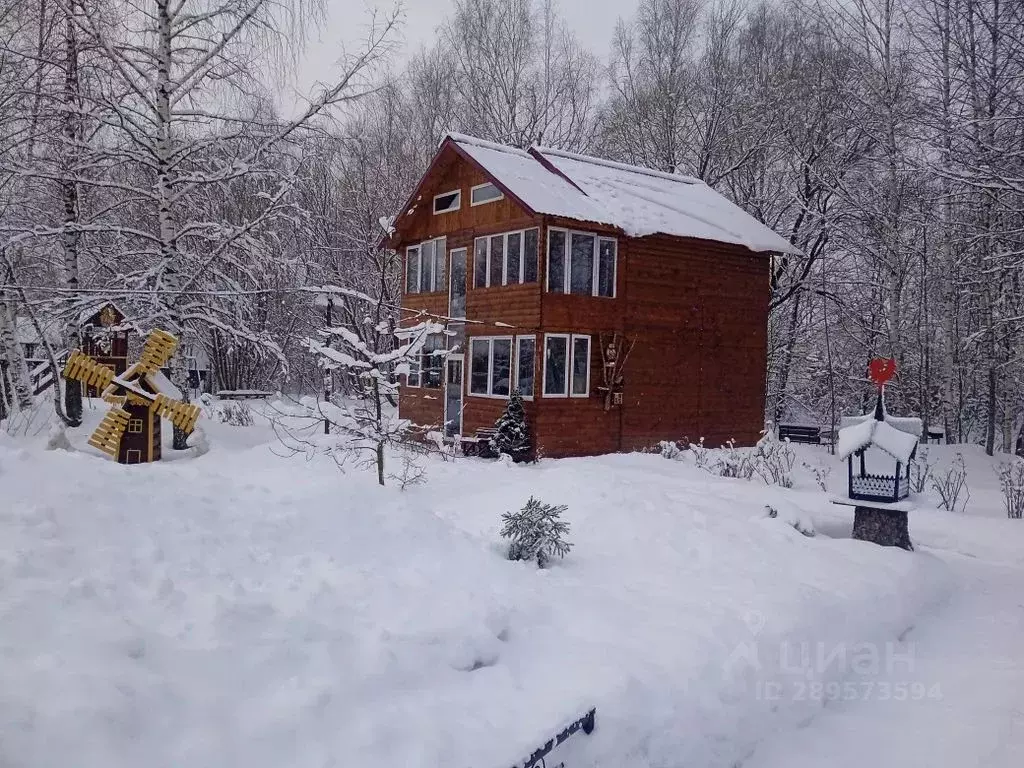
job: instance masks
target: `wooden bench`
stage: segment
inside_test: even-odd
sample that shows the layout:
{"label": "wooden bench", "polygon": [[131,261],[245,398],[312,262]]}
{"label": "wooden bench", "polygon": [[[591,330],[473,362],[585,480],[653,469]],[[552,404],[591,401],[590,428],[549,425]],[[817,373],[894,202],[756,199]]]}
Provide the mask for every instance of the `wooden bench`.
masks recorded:
{"label": "wooden bench", "polygon": [[792,425],[780,424],[778,428],[778,436],[780,440],[787,440],[793,443],[816,444],[820,444],[821,440],[821,431],[820,427],[812,426]]}
{"label": "wooden bench", "polygon": [[217,398],[221,400],[246,400],[267,399],[274,394],[268,391],[252,390],[222,390],[217,392]]}
{"label": "wooden bench", "polygon": [[941,444],[945,442],[945,436],[944,429],[936,428],[928,429],[925,435],[924,443],[934,443]]}
{"label": "wooden bench", "polygon": [[491,446],[491,440],[497,433],[496,428],[482,428],[477,430],[473,436],[463,436],[459,438],[461,448],[463,455],[490,458],[494,456]]}

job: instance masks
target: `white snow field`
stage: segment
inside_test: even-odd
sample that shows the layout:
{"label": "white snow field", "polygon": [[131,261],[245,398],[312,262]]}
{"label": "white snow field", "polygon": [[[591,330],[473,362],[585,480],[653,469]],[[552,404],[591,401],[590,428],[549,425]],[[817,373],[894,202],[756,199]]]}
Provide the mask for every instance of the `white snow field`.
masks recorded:
{"label": "white snow field", "polygon": [[[867,766],[1020,766],[1024,757],[1024,523],[1003,519],[991,461],[967,447],[972,500],[962,515],[924,507],[911,515],[914,554],[850,540],[851,510],[833,506],[805,470],[792,491],[711,475],[686,462],[640,453],[512,466],[480,460],[427,461],[427,483],[407,489],[377,488],[372,472],[339,471],[330,459],[284,458],[264,419],[251,428],[205,423],[212,450],[203,456],[126,469],[85,450],[45,451],[42,439],[0,437],[0,764],[3,768],[368,767],[509,768],[592,705],[598,709],[594,734],[572,736],[547,763],[572,768]],[[530,496],[567,505],[574,550],[547,570],[506,560],[498,533],[501,513],[521,506]],[[846,474],[823,450],[806,448],[800,458],[832,469],[832,482]],[[805,538],[785,520],[812,520],[819,535]],[[765,503],[781,509],[779,518],[764,518]],[[82,449],[88,429],[71,436]]]}

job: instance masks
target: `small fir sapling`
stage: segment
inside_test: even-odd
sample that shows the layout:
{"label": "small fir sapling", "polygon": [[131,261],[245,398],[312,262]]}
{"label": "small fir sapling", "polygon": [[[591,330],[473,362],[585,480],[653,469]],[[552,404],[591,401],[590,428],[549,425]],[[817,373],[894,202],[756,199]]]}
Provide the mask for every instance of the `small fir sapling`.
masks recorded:
{"label": "small fir sapling", "polygon": [[525,462],[531,458],[532,448],[528,424],[527,425],[523,401],[518,387],[512,391],[506,410],[495,423],[496,433],[491,440],[492,450],[498,455],[507,454],[516,462]]}
{"label": "small fir sapling", "polygon": [[543,568],[552,556],[564,557],[572,548],[572,544],[565,540],[569,530],[569,523],[559,519],[568,506],[545,504],[531,496],[525,506],[517,512],[507,512],[502,515],[503,524],[500,535],[510,540],[508,559],[526,561],[536,560],[539,567]]}

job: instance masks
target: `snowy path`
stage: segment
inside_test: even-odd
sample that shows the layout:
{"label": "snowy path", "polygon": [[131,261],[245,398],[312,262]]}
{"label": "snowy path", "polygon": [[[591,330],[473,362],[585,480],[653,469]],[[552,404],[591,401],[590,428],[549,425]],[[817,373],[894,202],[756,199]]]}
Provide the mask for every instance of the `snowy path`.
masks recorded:
{"label": "snowy path", "polygon": [[912,661],[897,661],[891,670],[873,678],[858,678],[850,700],[829,700],[819,714],[797,730],[779,734],[763,744],[742,764],[743,768],[791,768],[828,766],[832,768],[894,768],[908,765],[993,768],[1016,768],[1024,763],[1024,568],[1019,564],[985,562],[971,555],[936,549],[930,551],[948,564],[959,586],[950,601],[924,617],[905,637],[900,653],[910,652]]}

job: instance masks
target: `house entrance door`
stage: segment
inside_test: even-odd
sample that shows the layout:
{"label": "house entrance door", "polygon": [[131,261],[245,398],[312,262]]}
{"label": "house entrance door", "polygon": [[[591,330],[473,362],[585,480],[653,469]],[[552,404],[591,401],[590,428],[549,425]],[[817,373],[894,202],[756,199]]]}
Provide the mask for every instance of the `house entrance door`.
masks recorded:
{"label": "house entrance door", "polygon": [[450,438],[462,434],[463,365],[464,354],[452,354],[445,361],[445,417],[444,432],[445,436]]}

